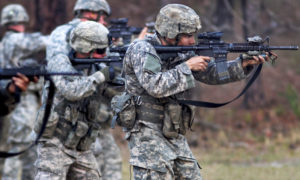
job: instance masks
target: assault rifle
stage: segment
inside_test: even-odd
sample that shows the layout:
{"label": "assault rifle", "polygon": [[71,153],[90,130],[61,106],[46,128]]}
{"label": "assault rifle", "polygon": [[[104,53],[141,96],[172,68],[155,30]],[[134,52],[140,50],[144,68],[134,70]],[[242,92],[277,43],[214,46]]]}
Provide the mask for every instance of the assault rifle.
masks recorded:
{"label": "assault rifle", "polygon": [[[250,55],[248,56],[240,56],[241,59],[246,59],[250,56],[260,55],[265,52],[269,52],[275,50],[298,50],[298,46],[269,46],[269,36],[264,40],[258,36],[247,38],[247,42],[243,43],[227,43],[221,40],[223,33],[221,32],[206,32],[198,34],[198,44],[194,46],[154,46],[157,52],[160,56],[162,60],[167,60],[173,57],[177,57],[179,53],[186,53],[192,51],[199,55],[207,56],[211,57],[215,59],[218,75],[220,80],[225,80],[229,78],[229,74],[228,69],[226,62],[228,53],[242,53]],[[118,52],[123,57],[128,47],[124,46],[122,47],[117,47],[109,49],[112,52]]]}
{"label": "assault rifle", "polygon": [[32,81],[34,76],[40,77],[38,76],[52,76],[56,75],[71,76],[77,76],[82,74],[75,72],[50,72],[46,70],[45,66],[36,66],[34,67],[26,67],[16,68],[0,69],[0,79],[10,79],[15,76],[17,76],[17,73],[20,73],[26,76]]}
{"label": "assault rifle", "polygon": [[69,58],[71,62],[75,69],[80,70],[88,68],[92,70],[93,71],[97,71],[101,70],[104,66],[102,65],[103,63],[109,66],[108,71],[111,80],[112,79],[113,79],[112,82],[108,82],[112,85],[123,86],[124,84],[124,80],[119,78],[115,76],[116,74],[115,70],[116,71],[118,68],[120,72],[122,68],[122,60],[123,58],[119,56],[110,56],[103,58],[98,58],[100,59],[94,58],[75,58],[71,55],[69,55]]}
{"label": "assault rifle", "polygon": [[131,41],[132,35],[136,35],[140,33],[142,29],[143,28],[129,26],[127,25],[128,23],[128,18],[120,18],[116,19],[112,19],[110,22],[111,26],[107,29],[109,29],[109,44],[111,44],[112,40],[112,38],[122,38],[123,40],[123,44],[129,44]]}
{"label": "assault rifle", "polygon": [[[46,80],[49,80],[49,85],[47,97],[45,105],[45,110],[42,123],[40,132],[38,133],[34,143],[32,144],[28,147],[18,152],[6,152],[0,151],[0,158],[6,158],[16,156],[21,154],[25,152],[34,146],[38,144],[39,140],[42,136],[46,127],[50,114],[55,92],[55,86],[53,82],[49,77],[50,76],[62,75],[65,76],[77,76],[82,74],[75,72],[50,72],[46,70],[45,66],[32,66],[30,67],[13,68],[7,69],[0,69],[0,79],[10,79],[15,76],[17,76],[17,73],[20,73],[26,76],[32,81],[34,76],[44,76]],[[17,88],[16,97],[19,92],[21,91]],[[16,98],[16,102],[20,101]]]}
{"label": "assault rifle", "polygon": [[119,65],[122,61],[122,57],[116,56],[107,56],[109,57],[101,58],[70,58],[70,60],[72,64],[75,68],[75,69],[80,70],[87,68],[91,68],[94,65],[99,65],[100,63],[111,64],[118,63]]}

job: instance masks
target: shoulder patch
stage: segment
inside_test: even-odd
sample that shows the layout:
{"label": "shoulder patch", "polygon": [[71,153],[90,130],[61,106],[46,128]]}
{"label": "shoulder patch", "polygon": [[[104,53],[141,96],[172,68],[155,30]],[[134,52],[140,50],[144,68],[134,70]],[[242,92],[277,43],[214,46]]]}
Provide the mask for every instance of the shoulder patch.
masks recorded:
{"label": "shoulder patch", "polygon": [[161,67],[160,60],[155,56],[151,54],[147,53],[146,54],[146,58],[143,69],[147,70],[151,72],[156,73],[161,72]]}

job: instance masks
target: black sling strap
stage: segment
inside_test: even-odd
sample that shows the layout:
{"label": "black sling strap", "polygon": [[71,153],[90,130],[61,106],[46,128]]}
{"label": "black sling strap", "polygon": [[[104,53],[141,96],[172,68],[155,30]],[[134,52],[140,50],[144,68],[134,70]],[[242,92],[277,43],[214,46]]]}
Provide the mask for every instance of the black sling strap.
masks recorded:
{"label": "black sling strap", "polygon": [[263,64],[260,64],[257,68],[255,72],[244,88],[238,96],[229,101],[222,103],[216,103],[203,101],[185,100],[179,100],[177,101],[183,104],[196,106],[201,107],[212,108],[216,108],[227,105],[228,104],[236,100],[244,94],[249,88],[257,78],[259,75],[261,71]]}
{"label": "black sling strap", "polygon": [[37,136],[35,141],[28,147],[21,151],[12,153],[8,152],[4,152],[0,151],[0,158],[7,158],[19,155],[25,152],[34,146],[38,144],[39,139],[42,137],[43,133],[46,128],[47,123],[50,115],[51,109],[52,103],[53,105],[53,100],[55,92],[55,87],[53,81],[49,78],[51,77],[46,77],[44,78],[50,81],[50,83],[49,90],[47,99],[46,103],[45,112],[43,117],[43,121],[40,132],[39,133]]}

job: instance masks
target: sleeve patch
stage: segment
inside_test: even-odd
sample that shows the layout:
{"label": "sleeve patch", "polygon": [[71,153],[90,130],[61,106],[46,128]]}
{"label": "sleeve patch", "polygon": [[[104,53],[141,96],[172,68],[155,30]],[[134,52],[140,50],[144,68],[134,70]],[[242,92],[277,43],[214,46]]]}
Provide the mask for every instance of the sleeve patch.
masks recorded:
{"label": "sleeve patch", "polygon": [[155,73],[161,72],[161,66],[160,62],[158,58],[150,54],[148,54],[147,53],[146,58],[143,69]]}

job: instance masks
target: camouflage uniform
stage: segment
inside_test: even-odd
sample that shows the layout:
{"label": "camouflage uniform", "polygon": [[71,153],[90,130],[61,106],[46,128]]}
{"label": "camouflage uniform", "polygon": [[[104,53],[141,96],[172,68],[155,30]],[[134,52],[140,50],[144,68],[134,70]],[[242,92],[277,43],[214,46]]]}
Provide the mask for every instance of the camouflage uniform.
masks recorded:
{"label": "camouflage uniform", "polygon": [[[130,164],[132,165],[135,179],[202,179],[199,166],[189,147],[186,139],[180,131],[175,138],[167,138],[164,132],[165,127],[164,123],[167,118],[175,118],[167,110],[170,100],[183,99],[183,93],[195,86],[195,79],[192,72],[184,61],[178,65],[172,66],[171,63],[190,58],[181,58],[187,55],[181,54],[176,58],[171,59],[163,62],[153,47],[153,45],[161,45],[160,41],[156,33],[144,40],[140,40],[136,41],[130,45],[125,56],[123,66],[125,74],[126,84],[126,92],[134,97],[135,101],[136,115],[134,126],[127,129],[126,137],[129,143],[130,153]],[[219,80],[216,70],[216,65],[214,61],[210,62],[205,72],[203,72],[198,80],[208,84],[220,84],[235,81],[242,79],[246,76],[239,60],[228,62],[230,77],[231,78],[223,81]],[[184,30],[187,26],[182,22],[182,32],[173,32],[181,29],[165,23],[167,30],[164,34],[160,31],[164,37],[175,38],[178,33],[191,33],[197,31],[200,27],[199,21],[195,12],[191,12],[191,9],[182,5],[172,4],[164,8],[175,8],[176,13],[181,8],[186,9],[183,11],[188,13],[187,23],[197,22],[192,26],[188,28],[195,28],[190,32]],[[157,22],[162,20],[157,17],[156,30],[161,30],[163,24]],[[173,23],[179,24],[176,20],[177,17],[175,12]],[[184,106],[179,105],[180,109]],[[165,18],[168,16],[160,16]]]}
{"label": "camouflage uniform", "polygon": [[[33,138],[31,134],[38,109],[40,105],[39,92],[41,89],[41,85],[31,84],[26,92],[21,93],[20,101],[12,113],[7,117],[10,121],[10,127],[8,133],[9,136],[7,142],[12,148],[11,151],[16,152],[22,150],[31,144]],[[38,60],[31,58],[37,53],[43,50],[45,50],[48,38],[40,33],[25,33],[8,30],[5,34],[2,40],[3,48],[3,58],[2,67],[7,68],[26,66],[32,65],[32,64],[36,65],[40,63]],[[33,179],[35,172],[33,166],[33,164],[36,158],[36,150],[33,148],[20,156],[6,159],[2,179]],[[1,24],[6,26],[10,23],[28,22],[29,18],[24,8],[20,5],[16,4],[12,4],[3,8],[1,16]]]}
{"label": "camouflage uniform", "polygon": [[[112,135],[109,131],[109,119],[102,118],[104,119],[101,125],[103,131],[100,131],[99,137],[98,137],[96,142],[92,149],[96,157],[97,161],[99,165],[99,169],[101,172],[103,180],[110,179],[114,179],[116,180],[121,179],[122,164],[122,160],[119,149]],[[63,54],[67,57],[71,49],[70,45],[68,44],[70,33],[81,21],[78,17],[66,24],[58,27],[51,33],[50,39],[51,43],[47,48],[47,60],[50,61],[56,56]],[[78,15],[81,10],[94,11],[92,12],[102,11],[108,15],[110,15],[111,11],[108,3],[104,0],[78,0],[75,5],[74,9],[74,13]],[[106,100],[106,103],[100,106],[102,110],[101,111],[102,113],[111,114],[107,107],[110,100]]]}
{"label": "camouflage uniform", "polygon": [[[109,179],[121,180],[122,178],[122,162],[121,153],[119,148],[116,143],[112,134],[110,131],[110,126],[112,115],[111,110],[109,109],[111,97],[112,96],[105,93],[105,96],[102,102],[103,102],[101,106],[101,115],[105,121],[101,122],[101,130],[98,137],[97,138],[95,144],[94,142],[93,152],[96,157],[99,167],[98,165],[100,172],[101,170],[102,178],[104,180],[111,180]],[[108,86],[107,84],[106,91],[108,90],[114,95],[117,93],[113,88]]]}
{"label": "camouflage uniform", "polygon": [[[56,89],[54,100],[50,117],[42,139],[39,143],[38,148],[38,158],[35,165],[38,169],[38,171],[35,179],[100,179],[100,174],[96,160],[90,148],[96,137],[99,134],[100,126],[99,122],[103,121],[100,110],[103,88],[103,83],[106,78],[99,70],[91,75],[84,71],[85,76],[71,77],[58,76],[53,78]],[[93,22],[88,21],[79,23],[70,34],[70,43],[69,47],[73,49],[77,52],[86,53],[90,52],[94,49],[101,49],[107,47],[107,37],[108,31],[103,25]],[[68,57],[64,53],[54,54],[51,59],[48,59],[48,69],[52,71],[63,71],[76,72],[77,70],[72,66]],[[39,133],[40,123],[40,118],[38,118],[38,122],[35,127],[35,131]]]}

